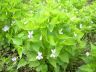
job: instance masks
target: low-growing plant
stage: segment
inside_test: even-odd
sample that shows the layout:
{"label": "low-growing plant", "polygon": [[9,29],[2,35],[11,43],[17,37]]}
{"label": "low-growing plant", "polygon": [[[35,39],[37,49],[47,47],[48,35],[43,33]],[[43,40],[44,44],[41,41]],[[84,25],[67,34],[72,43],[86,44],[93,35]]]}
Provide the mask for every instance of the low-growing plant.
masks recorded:
{"label": "low-growing plant", "polygon": [[[96,12],[95,13],[96,7],[96,2],[92,3],[92,5],[88,5],[88,4],[87,0],[0,0],[0,33],[1,31],[0,38],[0,71],[3,72],[20,72],[24,67],[25,72],[34,72],[32,71],[41,72],[73,72],[77,71],[82,72],[93,72],[96,70],[95,61],[95,49],[96,47],[92,44],[96,42],[94,42],[88,41],[86,34],[90,32],[91,30],[96,29],[96,20],[95,16]],[[92,56],[91,54],[90,56],[91,52],[92,50]],[[74,67],[78,64],[78,66]]]}

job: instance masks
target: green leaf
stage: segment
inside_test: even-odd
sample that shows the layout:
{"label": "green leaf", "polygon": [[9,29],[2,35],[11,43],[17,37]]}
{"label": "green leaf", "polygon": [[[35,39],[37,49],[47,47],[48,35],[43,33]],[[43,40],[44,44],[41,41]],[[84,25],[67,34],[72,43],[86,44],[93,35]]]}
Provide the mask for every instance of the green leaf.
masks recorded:
{"label": "green leaf", "polygon": [[61,44],[64,45],[74,45],[75,44],[75,40],[73,38],[66,35],[59,35],[59,39],[62,40]]}
{"label": "green leaf", "polygon": [[39,71],[42,72],[47,72],[47,65],[46,64],[42,64],[36,68],[36,71],[39,72]]}
{"label": "green leaf", "polygon": [[93,70],[90,64],[86,64],[86,65],[81,66],[77,72],[94,72],[94,68]]}
{"label": "green leaf", "polygon": [[3,63],[4,62],[0,61],[0,71],[2,71],[3,67]]}
{"label": "green leaf", "polygon": [[29,67],[32,67],[30,68],[35,67],[36,67],[40,65],[39,61],[30,61],[29,63]]}
{"label": "green leaf", "polygon": [[20,58],[22,58],[23,48],[22,46],[15,46],[19,55]]}
{"label": "green leaf", "polygon": [[18,45],[22,45],[22,39],[20,38],[14,38],[12,39],[13,43],[13,44]]}
{"label": "green leaf", "polygon": [[92,56],[95,56],[96,58],[96,46],[92,44],[91,45],[91,50]]}
{"label": "green leaf", "polygon": [[54,68],[55,72],[60,72],[60,66],[56,66],[58,67]]}
{"label": "green leaf", "polygon": [[52,24],[48,24],[48,26],[47,26],[50,32],[52,32],[54,28],[54,25]]}
{"label": "green leaf", "polygon": [[18,36],[20,38],[22,38],[24,35],[23,31],[22,33],[19,33]]}
{"label": "green leaf", "polygon": [[74,40],[70,39],[72,40],[69,39],[66,39],[64,43],[64,45],[74,45],[75,44]]}
{"label": "green leaf", "polygon": [[55,64],[57,64],[56,59],[51,59],[53,58],[49,59],[49,63],[54,67],[56,68],[57,65]]}
{"label": "green leaf", "polygon": [[20,59],[19,63],[18,64],[17,69],[19,69],[21,67],[25,66],[27,63],[28,62],[23,59]]}
{"label": "green leaf", "polygon": [[36,58],[37,54],[35,52],[29,51],[27,54],[28,61],[36,61],[37,59]]}
{"label": "green leaf", "polygon": [[44,64],[43,63],[41,72],[47,72],[47,66],[48,65]]}
{"label": "green leaf", "polygon": [[69,56],[68,52],[64,51],[60,53],[59,58],[65,63],[69,63]]}
{"label": "green leaf", "polygon": [[38,52],[40,47],[40,43],[33,43],[32,47],[31,48],[37,52]]}
{"label": "green leaf", "polygon": [[56,46],[56,51],[57,57],[59,55],[63,47],[64,46]]}
{"label": "green leaf", "polygon": [[56,44],[55,40],[53,36],[47,36],[49,37],[49,41],[50,45],[51,45],[55,46]]}

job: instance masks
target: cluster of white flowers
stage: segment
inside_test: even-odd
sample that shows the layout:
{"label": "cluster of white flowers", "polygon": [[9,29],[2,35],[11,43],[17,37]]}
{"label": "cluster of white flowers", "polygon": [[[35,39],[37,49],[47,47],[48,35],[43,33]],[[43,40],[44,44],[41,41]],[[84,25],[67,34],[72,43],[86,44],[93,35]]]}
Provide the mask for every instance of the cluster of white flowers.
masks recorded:
{"label": "cluster of white flowers", "polygon": [[5,32],[9,30],[9,26],[5,25],[2,29],[4,32],[5,30]]}
{"label": "cluster of white flowers", "polygon": [[12,60],[14,63],[17,59],[17,57],[13,57]]}
{"label": "cluster of white flowers", "polygon": [[29,39],[33,37],[33,31],[28,31],[28,37]]}
{"label": "cluster of white flowers", "polygon": [[63,34],[63,29],[60,29],[59,32],[59,34]]}
{"label": "cluster of white flowers", "polygon": [[39,60],[43,59],[42,52],[38,52],[38,54],[36,58],[38,60]]}
{"label": "cluster of white flowers", "polygon": [[[51,53],[50,57],[55,58],[57,57],[56,53],[56,49],[52,49],[51,52]],[[38,52],[37,56],[36,57],[37,60],[39,60],[43,59],[42,52]]]}
{"label": "cluster of white flowers", "polygon": [[56,56],[56,49],[52,49],[51,52],[52,52],[50,56],[51,57],[55,58]]}

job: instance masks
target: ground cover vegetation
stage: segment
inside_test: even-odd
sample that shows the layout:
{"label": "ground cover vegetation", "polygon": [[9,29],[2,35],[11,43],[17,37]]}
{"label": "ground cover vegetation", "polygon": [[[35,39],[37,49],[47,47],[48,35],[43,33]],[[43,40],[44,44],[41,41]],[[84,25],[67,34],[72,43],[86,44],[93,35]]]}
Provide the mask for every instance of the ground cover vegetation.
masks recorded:
{"label": "ground cover vegetation", "polygon": [[94,0],[0,0],[0,72],[96,72],[96,1]]}

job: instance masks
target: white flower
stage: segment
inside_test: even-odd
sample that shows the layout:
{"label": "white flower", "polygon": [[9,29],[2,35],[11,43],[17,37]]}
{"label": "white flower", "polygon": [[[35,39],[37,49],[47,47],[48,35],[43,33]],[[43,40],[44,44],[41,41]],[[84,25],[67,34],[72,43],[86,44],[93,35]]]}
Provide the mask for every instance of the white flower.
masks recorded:
{"label": "white flower", "polygon": [[28,38],[32,38],[33,36],[33,31],[28,31]]}
{"label": "white flower", "polygon": [[84,25],[80,24],[80,28],[84,27],[82,26]]}
{"label": "white flower", "polygon": [[8,32],[9,28],[7,25],[3,27],[2,30],[6,32],[7,30]]}
{"label": "white flower", "polygon": [[63,31],[62,33],[63,29],[60,29],[59,32],[59,34],[63,34]]}
{"label": "white flower", "polygon": [[17,58],[15,56],[14,58],[13,56],[12,61],[15,62]]}
{"label": "white flower", "polygon": [[41,35],[39,40],[42,40],[42,35]]}
{"label": "white flower", "polygon": [[52,49],[51,52],[52,52],[50,56],[51,57],[55,58],[56,56],[56,49]]}
{"label": "white flower", "polygon": [[86,52],[86,56],[89,56],[91,54],[88,52]]}
{"label": "white flower", "polygon": [[36,57],[37,60],[39,60],[43,59],[42,52],[38,52],[38,55]]}

